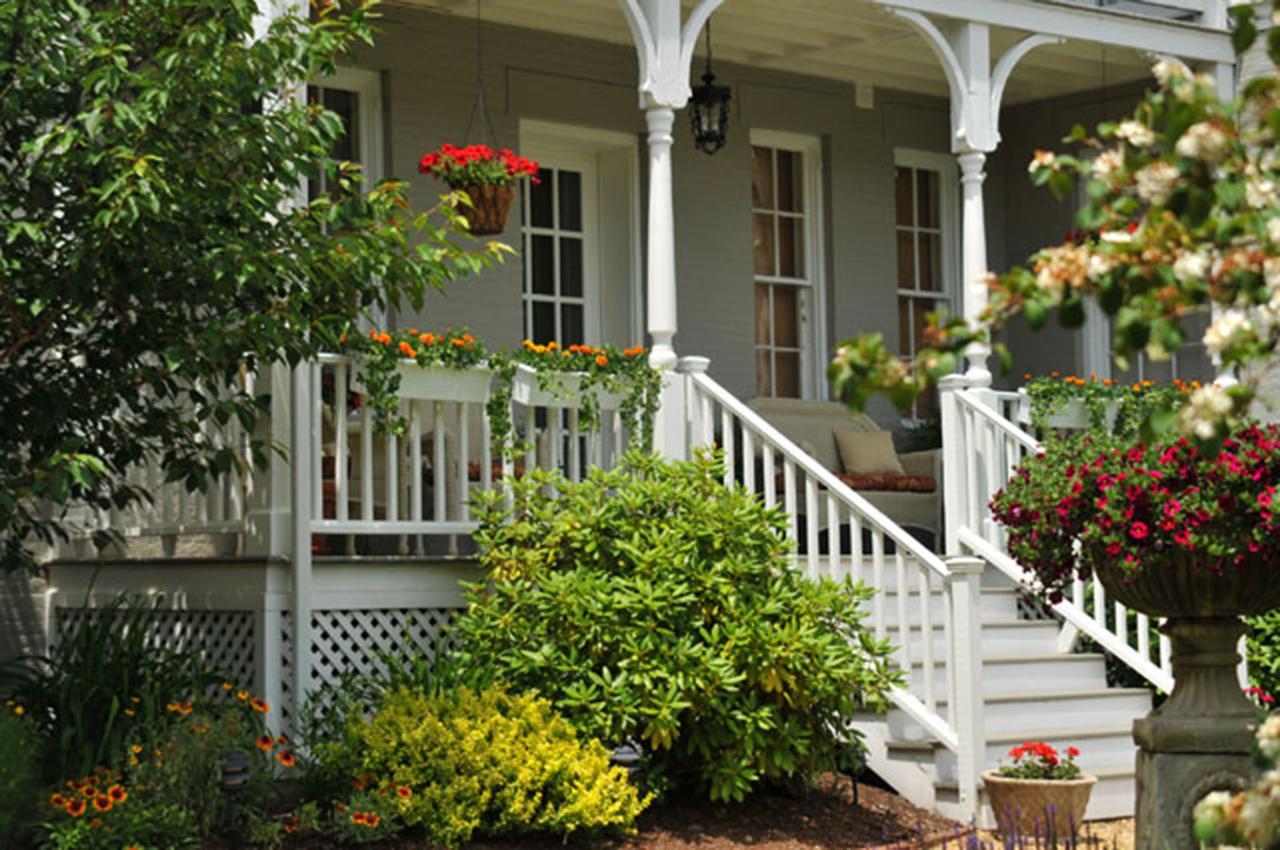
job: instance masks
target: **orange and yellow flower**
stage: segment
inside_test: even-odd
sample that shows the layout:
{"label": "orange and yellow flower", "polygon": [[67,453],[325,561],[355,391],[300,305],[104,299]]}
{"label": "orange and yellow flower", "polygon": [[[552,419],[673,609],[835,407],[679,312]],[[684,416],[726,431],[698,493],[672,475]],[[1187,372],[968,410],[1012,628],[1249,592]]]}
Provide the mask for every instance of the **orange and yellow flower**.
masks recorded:
{"label": "orange and yellow flower", "polygon": [[292,768],[295,764],[295,758],[292,752],[288,750],[280,750],[277,754],[276,759],[281,765],[287,768]]}
{"label": "orange and yellow flower", "polygon": [[127,790],[122,785],[116,784],[108,788],[107,795],[110,800],[116,804],[123,804],[128,798]]}
{"label": "orange and yellow flower", "polygon": [[396,791],[397,795],[400,799],[407,800],[411,798],[413,793],[411,788],[401,785],[403,786],[397,786]]}
{"label": "orange and yellow flower", "polygon": [[70,817],[80,817],[85,813],[87,806],[86,801],[81,798],[73,798],[66,801],[65,810]]}
{"label": "orange and yellow flower", "polygon": [[261,751],[268,752],[274,747],[274,741],[270,735],[263,735],[256,739],[256,745]]}
{"label": "orange and yellow flower", "polygon": [[254,698],[251,702],[251,706],[254,711],[264,714],[269,712],[269,704],[260,698]]}

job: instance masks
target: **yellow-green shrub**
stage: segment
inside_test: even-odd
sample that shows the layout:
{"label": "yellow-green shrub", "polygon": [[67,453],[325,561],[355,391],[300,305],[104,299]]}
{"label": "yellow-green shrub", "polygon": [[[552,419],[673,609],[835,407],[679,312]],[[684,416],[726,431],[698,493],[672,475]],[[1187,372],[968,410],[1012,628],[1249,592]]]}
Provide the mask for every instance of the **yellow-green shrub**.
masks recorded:
{"label": "yellow-green shrub", "polygon": [[575,731],[553,711],[549,703],[530,694],[514,696],[495,686],[477,693],[463,687],[434,697],[405,689],[389,694],[373,717],[352,722],[344,747],[378,792],[397,801],[402,819],[408,826],[421,826],[430,840],[453,847],[474,836],[536,832],[563,834],[608,831],[632,831],[635,819],[649,801],[640,797],[623,770],[609,766],[607,750],[597,741],[580,741]]}

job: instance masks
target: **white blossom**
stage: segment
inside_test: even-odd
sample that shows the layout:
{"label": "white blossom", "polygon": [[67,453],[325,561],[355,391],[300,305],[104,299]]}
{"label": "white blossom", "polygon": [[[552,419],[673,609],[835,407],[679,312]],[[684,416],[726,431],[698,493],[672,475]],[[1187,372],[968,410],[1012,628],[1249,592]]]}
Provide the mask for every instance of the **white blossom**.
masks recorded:
{"label": "white blossom", "polygon": [[1269,179],[1259,177],[1248,180],[1246,187],[1246,198],[1249,205],[1256,209],[1264,209],[1280,205],[1280,200],[1275,183]]}
{"label": "white blossom", "polygon": [[1264,279],[1269,289],[1274,293],[1280,292],[1280,257],[1267,257],[1263,264]]}
{"label": "white blossom", "polygon": [[1109,256],[1101,253],[1094,253],[1090,255],[1088,263],[1088,275],[1091,280],[1097,281],[1112,271],[1117,265],[1115,259]]}
{"label": "white blossom", "polygon": [[1055,304],[1060,303],[1063,297],[1065,289],[1065,282],[1059,275],[1055,274],[1053,268],[1049,266],[1044,266],[1037,275],[1036,280],[1037,288],[1050,295]]}
{"label": "white blossom", "polygon": [[1101,240],[1105,242],[1120,244],[1125,244],[1133,242],[1133,234],[1125,230],[1103,230],[1100,235]]}
{"label": "white blossom", "polygon": [[1257,733],[1257,740],[1259,748],[1263,755],[1273,760],[1280,758],[1280,715],[1272,715],[1261,725]]}
{"label": "white blossom", "polygon": [[1056,160],[1056,156],[1052,151],[1042,150],[1036,150],[1031,161],[1028,166],[1028,172],[1034,174],[1039,168],[1051,168],[1054,164]]}
{"label": "white blossom", "polygon": [[1280,217],[1274,217],[1268,220],[1267,225],[1268,237],[1271,242],[1276,243],[1280,243]]}
{"label": "white blossom", "polygon": [[1094,178],[1104,180],[1123,167],[1124,161],[1123,153],[1118,149],[1110,149],[1098,155],[1091,164],[1091,172]]}
{"label": "white blossom", "polygon": [[1115,131],[1115,136],[1135,147],[1142,148],[1150,147],[1155,141],[1155,136],[1152,130],[1145,124],[1135,120],[1129,119],[1120,123]]}
{"label": "white blossom", "polygon": [[1155,63],[1152,70],[1153,74],[1162,86],[1168,86],[1171,80],[1176,79],[1183,79],[1186,75],[1185,68],[1179,63],[1171,62],[1167,60],[1160,60]]}
{"label": "white blossom", "polygon": [[1234,307],[1221,312],[1205,332],[1202,340],[1210,354],[1219,355],[1228,347],[1235,336],[1241,333],[1248,333],[1253,331],[1253,324],[1243,311]]}
{"label": "white blossom", "polygon": [[1204,253],[1188,251],[1179,254],[1173,265],[1173,273],[1178,280],[1184,283],[1203,279],[1209,270],[1211,263],[1210,257]]}
{"label": "white blossom", "polygon": [[1216,385],[1207,385],[1193,391],[1188,402],[1181,410],[1179,416],[1179,424],[1184,432],[1190,432],[1203,439],[1211,439],[1216,431],[1218,422],[1224,418],[1232,409],[1232,401],[1223,388]]}
{"label": "white blossom", "polygon": [[1212,163],[1221,161],[1226,155],[1229,149],[1229,137],[1221,127],[1211,122],[1203,121],[1190,126],[1181,136],[1175,146],[1176,153],[1184,157],[1203,160]]}
{"label": "white blossom", "polygon": [[1145,201],[1154,205],[1165,204],[1177,184],[1180,174],[1178,168],[1171,163],[1161,160],[1153,163],[1138,171],[1135,175],[1135,181],[1138,195]]}

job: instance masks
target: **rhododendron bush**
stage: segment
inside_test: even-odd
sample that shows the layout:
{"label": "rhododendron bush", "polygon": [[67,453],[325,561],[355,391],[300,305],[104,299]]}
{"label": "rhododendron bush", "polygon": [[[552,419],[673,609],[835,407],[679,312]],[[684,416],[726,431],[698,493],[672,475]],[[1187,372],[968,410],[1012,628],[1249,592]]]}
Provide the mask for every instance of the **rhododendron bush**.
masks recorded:
{"label": "rhododendron bush", "polygon": [[1132,574],[1165,563],[1172,553],[1187,553],[1206,569],[1228,574],[1249,560],[1268,561],[1280,556],[1280,519],[1276,512],[1276,485],[1280,478],[1280,427],[1249,425],[1230,434],[1213,452],[1184,437],[1136,445],[1103,435],[1049,441],[1040,454],[1027,460],[992,501],[993,516],[1008,529],[1008,549],[1057,601],[1074,576],[1089,578],[1092,564],[1105,559]]}

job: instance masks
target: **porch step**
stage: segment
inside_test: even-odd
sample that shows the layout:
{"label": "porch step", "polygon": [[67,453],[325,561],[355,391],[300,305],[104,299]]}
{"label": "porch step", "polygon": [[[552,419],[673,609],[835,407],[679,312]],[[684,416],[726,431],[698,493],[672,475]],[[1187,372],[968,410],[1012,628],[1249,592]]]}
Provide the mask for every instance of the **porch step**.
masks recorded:
{"label": "porch step", "polygon": [[[980,610],[984,622],[1003,622],[1018,621],[1017,592],[1012,590],[999,589],[988,592],[984,591],[980,598]],[[900,617],[900,594],[895,590],[881,592],[877,601],[885,605],[885,622],[887,628],[896,628]],[[923,615],[920,593],[913,588],[904,595],[907,609],[907,622],[912,626],[920,626]],[[936,627],[944,618],[946,598],[941,589],[931,591],[928,597],[931,617]],[[874,619],[869,619],[868,623],[874,627]],[[868,604],[868,613],[874,610]]]}
{"label": "porch step", "polygon": [[[1020,620],[1009,618],[994,618],[982,620],[982,655],[999,657],[1055,654],[1060,627],[1055,621]],[[934,658],[944,658],[947,650],[947,638],[940,611],[934,616],[937,620],[929,631]],[[906,630],[906,642],[910,657],[918,658],[922,649],[923,631],[920,625],[914,624]],[[903,639],[896,624],[891,626],[886,624],[887,637],[896,645],[900,645]],[[877,624],[873,620],[865,624],[874,630]]]}
{"label": "porch step", "polygon": [[[1052,653],[1040,655],[989,656],[983,659],[982,692],[993,696],[1026,691],[1027,683],[1046,677],[1059,689],[1078,689],[1093,690],[1106,687],[1104,656],[1097,654],[1064,654]],[[945,661],[935,660],[933,664],[933,685],[936,693],[943,693],[948,685]],[[924,665],[922,661],[914,660],[909,678],[910,688],[913,692],[924,687]]]}

